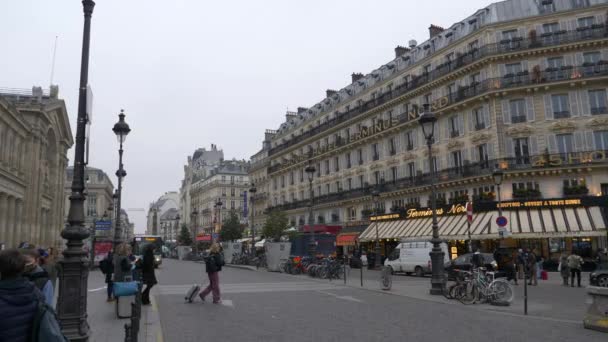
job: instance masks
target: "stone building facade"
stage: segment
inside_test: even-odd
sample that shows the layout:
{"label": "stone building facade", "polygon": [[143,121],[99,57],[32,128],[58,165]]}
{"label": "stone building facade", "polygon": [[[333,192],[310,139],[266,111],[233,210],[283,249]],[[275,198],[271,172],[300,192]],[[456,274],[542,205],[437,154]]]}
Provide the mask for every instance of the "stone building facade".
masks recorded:
{"label": "stone building facade", "polygon": [[64,225],[64,193],[65,171],[68,164],[67,152],[74,142],[64,101],[58,98],[58,87],[52,86],[50,94],[35,86],[32,91],[12,90],[0,90],[0,241],[6,248],[15,247],[23,241],[42,246],[64,248],[60,233]]}
{"label": "stone building facade", "polygon": [[268,151],[270,147],[270,142],[276,131],[272,130],[266,130],[262,149],[252,156],[248,174],[250,182],[256,187],[256,194],[249,197],[250,204],[249,206],[250,220],[248,224],[251,228],[253,225],[256,235],[260,235],[263,226],[266,220],[266,210],[270,205],[268,171],[268,167],[270,164],[270,160],[268,157]]}
{"label": "stone building facade", "polygon": [[[87,166],[85,172],[85,189],[87,195],[84,203],[85,213],[85,227],[93,227],[96,220],[100,220],[104,217],[113,220],[112,213],[108,209],[113,206],[113,201],[114,187],[112,181],[104,171],[100,169]],[[67,219],[69,211],[69,197],[71,194],[71,185],[73,178],[73,166],[69,166],[66,171],[65,176],[64,196],[65,200],[64,222],[67,223]]]}
{"label": "stone building facade", "polygon": [[166,212],[170,210],[179,208],[180,198],[178,192],[174,191],[169,191],[159,197],[160,198],[151,204],[147,216],[147,225],[146,234],[153,235],[161,235],[160,222],[161,218]]}
{"label": "stone building facade", "polygon": [[[608,73],[607,0],[556,0],[550,1],[508,0],[489,5],[446,29],[433,25],[429,28],[430,38],[422,43],[410,41],[409,47],[396,47],[393,60],[366,75],[353,73],[351,84],[338,91],[328,90],[324,100],[287,118],[270,142],[268,172],[271,208],[284,210],[295,224],[343,224],[366,219],[373,204],[371,194],[374,189],[381,193],[377,206],[383,212],[397,212],[428,207],[431,181],[431,168],[437,172],[438,197],[440,205],[497,201],[492,174],[495,168],[504,169],[501,200],[557,199],[608,194],[608,112],[607,89]],[[606,225],[601,216],[583,212],[572,212],[562,206],[559,213],[532,212],[516,210],[508,213],[517,217],[509,228],[515,237],[537,239],[536,243],[545,250],[547,238],[558,239],[561,246],[585,246],[594,251],[606,245]],[[437,116],[431,162],[418,120],[426,103]],[[428,230],[391,230],[388,226],[381,236],[383,243],[404,238],[428,238]],[[314,179],[314,222],[308,222],[309,186],[304,169],[310,162],[317,169]],[[488,215],[478,233],[480,239],[498,238]],[[459,230],[445,223],[442,233],[447,236]],[[362,242],[375,240],[374,234],[362,234]]]}

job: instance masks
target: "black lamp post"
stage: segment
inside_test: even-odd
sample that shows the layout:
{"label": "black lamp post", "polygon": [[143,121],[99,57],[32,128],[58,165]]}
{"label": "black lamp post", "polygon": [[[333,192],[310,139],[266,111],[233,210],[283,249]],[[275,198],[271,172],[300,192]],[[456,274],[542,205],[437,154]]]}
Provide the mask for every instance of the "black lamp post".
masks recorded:
{"label": "black lamp post", "polygon": [[131,130],[129,126],[124,119],[125,117],[124,110],[121,109],[119,116],[119,121],[114,126],[112,130],[115,133],[119,143],[119,167],[115,174],[118,178],[118,183],[116,211],[116,220],[114,242],[114,247],[115,247],[122,242],[121,212],[122,183],[122,179],[126,176],[126,172],[123,167],[122,156],[123,158],[123,144],[125,141],[127,136]]}
{"label": "black lamp post", "polygon": [[314,201],[314,194],[313,185],[314,173],[316,172],[316,168],[312,163],[312,158],[309,158],[309,162],[307,167],[304,169],[307,174],[309,182],[309,194],[310,198],[309,207],[309,226],[311,230],[311,234],[310,238],[309,247],[311,257],[314,261],[316,254],[316,245],[314,225],[313,209]]}
{"label": "black lamp post", "polygon": [[197,243],[196,239],[197,235],[197,221],[198,211],[194,207],[191,211],[191,215],[192,233],[193,239],[192,237],[194,255],[198,257]]}
{"label": "black lamp post", "polygon": [[[379,235],[378,226],[378,222],[376,219],[375,224],[376,237],[375,250],[375,261],[374,266],[377,268],[381,266],[381,249]],[[380,195],[378,191],[374,190],[372,193],[372,197],[374,205],[374,215],[378,215],[378,203]]]}
{"label": "black lamp post", "polygon": [[257,189],[253,183],[249,191],[251,199],[251,229],[250,227],[251,233],[251,256],[255,255],[255,231],[254,227],[255,223],[254,218],[255,210],[254,203],[254,197],[257,191]]}
{"label": "black lamp post", "polygon": [[64,258],[59,261],[61,271],[59,275],[59,290],[57,308],[57,312],[63,334],[71,341],[88,341],[90,332],[87,320],[87,292],[89,260],[83,248],[83,241],[90,235],[85,225],[85,215],[84,206],[85,196],[84,192],[85,170],[85,140],[87,119],[87,91],[91,18],[95,4],[93,0],[82,0],[84,21],[78,108],[75,143],[74,172],[71,189],[69,214],[67,219],[68,223],[61,232],[61,237],[67,240],[67,247],[63,252]]}
{"label": "black lamp post", "polygon": [[[494,182],[497,188],[498,208],[499,216],[502,216],[501,197],[501,186],[504,174],[502,170],[498,168],[499,169],[495,169],[492,175],[494,180]],[[499,234],[503,239],[504,237],[504,232],[500,230]]]}
{"label": "black lamp post", "polygon": [[428,148],[428,155],[429,167],[431,178],[431,195],[432,217],[432,228],[433,236],[431,240],[433,247],[430,253],[432,269],[432,273],[430,294],[435,295],[442,295],[443,289],[445,283],[444,270],[444,253],[441,248],[442,241],[439,237],[439,230],[437,218],[436,185],[436,172],[432,154],[432,145],[434,141],[434,132],[437,119],[434,113],[430,111],[428,103],[423,106],[424,110],[419,119]]}
{"label": "black lamp post", "polygon": [[[221,232],[223,220],[222,222],[222,215],[221,217],[222,211],[221,213],[223,203],[222,203],[221,199],[218,198],[218,200],[216,203],[217,208],[218,212],[217,226],[217,234],[219,234]],[[216,239],[213,238],[215,233],[216,233],[214,230],[212,233],[212,242],[217,242]]]}

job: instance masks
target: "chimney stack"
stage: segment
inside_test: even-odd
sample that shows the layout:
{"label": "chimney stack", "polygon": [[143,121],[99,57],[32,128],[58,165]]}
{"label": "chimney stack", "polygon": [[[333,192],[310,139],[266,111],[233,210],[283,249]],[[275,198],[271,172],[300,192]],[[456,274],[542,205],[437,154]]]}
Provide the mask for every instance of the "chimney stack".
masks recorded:
{"label": "chimney stack", "polygon": [[395,57],[397,58],[401,56],[407,52],[411,50],[410,49],[402,46],[397,46],[395,49]]}
{"label": "chimney stack", "polygon": [[337,91],[335,90],[327,89],[326,92],[326,97],[330,97],[335,94],[337,94]]}
{"label": "chimney stack", "polygon": [[302,107],[298,107],[297,109],[297,113],[300,114],[306,111],[307,109],[308,111],[308,108]]}
{"label": "chimney stack", "polygon": [[412,49],[416,47],[417,45],[417,41],[412,39],[412,41],[411,39],[408,43],[409,48]]}
{"label": "chimney stack", "polygon": [[444,28],[431,24],[429,28],[430,37],[431,39],[439,34],[444,31]]}
{"label": "chimney stack", "polygon": [[354,83],[359,80],[363,78],[364,77],[362,73],[354,73],[351,75],[352,81],[352,83]]}

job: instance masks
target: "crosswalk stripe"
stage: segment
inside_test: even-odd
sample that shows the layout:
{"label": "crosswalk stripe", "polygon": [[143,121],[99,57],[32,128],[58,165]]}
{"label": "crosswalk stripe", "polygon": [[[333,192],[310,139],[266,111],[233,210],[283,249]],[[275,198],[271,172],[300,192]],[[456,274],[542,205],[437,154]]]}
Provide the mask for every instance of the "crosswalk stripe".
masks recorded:
{"label": "crosswalk stripe", "polygon": [[[312,291],[327,290],[334,290],[341,289],[341,287],[337,287],[330,284],[319,284],[310,282],[304,283],[290,283],[253,283],[231,284],[220,285],[221,291],[223,293],[253,293],[276,292]],[[189,290],[192,285],[161,285],[156,288],[158,294],[165,295],[185,294]]]}

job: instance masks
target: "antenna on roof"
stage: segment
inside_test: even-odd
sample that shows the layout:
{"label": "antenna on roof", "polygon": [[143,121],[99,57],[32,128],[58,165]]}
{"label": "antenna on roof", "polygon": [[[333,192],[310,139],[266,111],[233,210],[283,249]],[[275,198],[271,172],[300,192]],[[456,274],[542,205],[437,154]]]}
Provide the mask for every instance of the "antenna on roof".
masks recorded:
{"label": "antenna on roof", "polygon": [[53,85],[54,73],[56,56],[57,44],[58,40],[58,36],[56,36],[54,45],[52,63],[50,79],[50,85]]}

